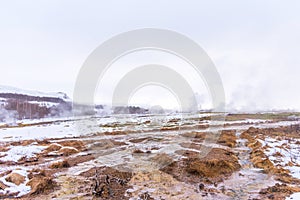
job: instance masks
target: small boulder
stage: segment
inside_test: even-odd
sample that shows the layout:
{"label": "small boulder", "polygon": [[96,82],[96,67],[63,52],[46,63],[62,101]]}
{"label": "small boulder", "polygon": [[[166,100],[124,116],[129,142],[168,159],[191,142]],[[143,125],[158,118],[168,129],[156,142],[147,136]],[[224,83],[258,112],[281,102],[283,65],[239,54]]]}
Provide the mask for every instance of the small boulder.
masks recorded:
{"label": "small boulder", "polygon": [[199,184],[199,190],[204,190],[205,187],[203,183]]}

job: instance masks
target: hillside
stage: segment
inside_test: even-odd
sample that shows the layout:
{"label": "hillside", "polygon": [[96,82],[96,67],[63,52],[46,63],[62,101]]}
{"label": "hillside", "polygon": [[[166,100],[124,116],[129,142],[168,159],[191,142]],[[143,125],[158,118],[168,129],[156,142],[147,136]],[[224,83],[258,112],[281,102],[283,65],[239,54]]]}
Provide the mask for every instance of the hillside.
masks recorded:
{"label": "hillside", "polygon": [[49,93],[27,90],[6,86],[0,86],[0,121],[4,122],[13,119],[37,119],[46,117],[59,116],[63,115],[68,112],[71,111],[72,107],[71,99],[64,93],[59,92],[57,93]]}

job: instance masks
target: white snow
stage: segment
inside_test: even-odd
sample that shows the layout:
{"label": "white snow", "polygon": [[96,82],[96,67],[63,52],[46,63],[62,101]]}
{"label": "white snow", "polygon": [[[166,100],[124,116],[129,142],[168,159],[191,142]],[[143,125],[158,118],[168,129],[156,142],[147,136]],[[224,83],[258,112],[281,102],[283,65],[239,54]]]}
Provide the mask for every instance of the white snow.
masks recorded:
{"label": "white snow", "polygon": [[24,157],[26,158],[30,158],[35,157],[35,155],[39,153],[47,147],[43,146],[40,146],[30,145],[28,146],[12,146],[9,148],[11,149],[6,152],[0,153],[3,155],[7,155],[1,158],[0,159],[0,160],[5,162],[8,161],[19,162],[17,161]]}
{"label": "white snow", "polygon": [[1,177],[0,180],[2,182],[9,187],[4,190],[0,191],[0,193],[5,193],[3,194],[10,193],[14,193],[19,192],[17,196],[18,197],[22,196],[29,193],[31,189],[31,187],[25,185],[27,184],[29,180],[27,176],[28,174],[27,170],[24,168],[13,169],[12,173],[17,173],[25,177],[25,181],[19,185],[17,185],[13,183],[7,181],[4,179],[8,176]]}
{"label": "white snow", "polygon": [[300,198],[300,193],[295,193],[293,194],[289,197],[286,198],[286,200],[299,200]]}
{"label": "white snow", "polygon": [[[299,155],[300,145],[295,142],[298,140],[277,140],[273,138],[266,138],[265,140],[265,144],[269,146],[269,148],[265,150],[265,153],[269,158],[275,165],[280,165],[284,167],[284,169],[288,169],[293,177],[300,179],[300,166],[299,168],[300,162],[300,157]],[[275,153],[279,152],[282,156],[274,156]],[[296,166],[288,166],[289,161],[295,165]]]}
{"label": "white snow", "polygon": [[290,167],[286,167],[286,169],[290,170],[292,176],[296,178],[300,179],[300,167],[298,166],[292,166]]}
{"label": "white snow", "polygon": [[5,93],[20,94],[32,96],[43,97],[49,97],[60,98],[66,101],[70,101],[70,98],[65,94],[60,92],[56,93],[48,93],[36,91],[30,90],[26,90],[13,87],[0,85],[0,93]]}
{"label": "white snow", "polygon": [[246,120],[241,120],[229,121],[225,121],[221,122],[215,121],[212,122],[212,125],[222,125],[222,123],[225,124],[229,125],[238,124],[247,123],[252,124],[263,123],[270,122],[272,122],[268,120],[256,119],[244,119]]}
{"label": "white snow", "polygon": [[50,108],[53,106],[57,106],[58,104],[59,103],[45,102],[41,101],[43,102],[37,101],[28,101],[28,103],[34,104],[38,104],[37,105],[45,107]]}

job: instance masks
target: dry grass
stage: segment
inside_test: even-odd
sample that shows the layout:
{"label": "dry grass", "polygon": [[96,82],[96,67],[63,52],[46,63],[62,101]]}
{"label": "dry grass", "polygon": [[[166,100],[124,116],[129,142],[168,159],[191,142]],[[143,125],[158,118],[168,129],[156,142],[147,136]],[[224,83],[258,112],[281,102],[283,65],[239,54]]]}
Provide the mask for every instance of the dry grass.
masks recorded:
{"label": "dry grass", "polygon": [[31,187],[31,190],[30,195],[39,194],[44,193],[45,191],[53,189],[55,186],[55,184],[51,177],[33,177],[26,185]]}
{"label": "dry grass", "polygon": [[275,196],[277,200],[278,199],[286,199],[284,198],[296,192],[300,192],[300,188],[298,187],[288,186],[290,185],[276,183],[274,186],[266,188],[267,189],[262,189],[259,193],[262,195],[267,195],[271,197],[272,196],[274,196],[270,199],[276,199],[274,198]]}
{"label": "dry grass", "polygon": [[19,185],[25,181],[25,177],[17,173],[11,173],[4,179],[7,181],[13,183],[17,185]]}
{"label": "dry grass", "polygon": [[239,167],[235,162],[235,164],[225,160],[214,159],[202,161],[200,160],[194,159],[192,160],[191,160],[188,166],[188,172],[192,173],[196,173],[202,176],[210,177],[214,177],[222,175],[229,174],[239,169]]}
{"label": "dry grass", "polygon": [[168,126],[160,128],[160,131],[175,131],[180,129],[180,127],[178,126],[171,127]]}
{"label": "dry grass", "polygon": [[65,141],[57,142],[59,144],[66,147],[73,147],[80,151],[82,151],[86,150],[85,144],[81,141],[75,140],[69,140]]}
{"label": "dry grass", "polygon": [[62,146],[56,143],[52,143],[54,144],[51,144],[43,151],[48,152],[57,151],[61,149],[62,147]]}
{"label": "dry grass", "polygon": [[219,139],[218,138],[218,143],[232,148],[236,146],[237,142],[236,143],[237,138],[236,135],[236,131],[234,130],[231,130],[227,131],[222,131],[222,132]]}
{"label": "dry grass", "polygon": [[70,167],[70,165],[67,160],[62,160],[64,161],[55,162],[50,165],[49,168],[54,169],[66,168]]}
{"label": "dry grass", "polygon": [[104,135],[126,135],[130,132],[126,131],[113,131],[109,132],[104,132]]}
{"label": "dry grass", "polygon": [[76,148],[72,147],[63,147],[57,152],[60,154],[64,156],[67,156],[78,153],[79,152]]}
{"label": "dry grass", "polygon": [[185,157],[178,161],[175,161],[167,166],[161,169],[162,171],[171,175],[176,179],[180,181],[192,184],[199,184],[199,182],[207,183],[211,184],[221,182],[226,178],[230,176],[233,172],[238,171],[241,167],[238,161],[238,157],[231,151],[219,148],[212,148],[208,154],[204,157],[200,154],[194,151],[183,150],[179,150],[174,152]]}
{"label": "dry grass", "polygon": [[250,143],[249,142],[247,146],[252,149],[255,150],[259,149],[263,146],[262,145],[259,141],[255,140],[254,142]]}

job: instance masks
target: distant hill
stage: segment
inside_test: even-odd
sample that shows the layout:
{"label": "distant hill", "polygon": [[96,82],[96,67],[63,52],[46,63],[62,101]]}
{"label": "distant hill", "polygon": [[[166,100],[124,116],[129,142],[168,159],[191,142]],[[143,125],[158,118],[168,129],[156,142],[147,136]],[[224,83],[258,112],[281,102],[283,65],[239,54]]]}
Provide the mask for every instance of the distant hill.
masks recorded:
{"label": "distant hill", "polygon": [[38,119],[46,117],[60,116],[64,115],[72,110],[72,102],[70,98],[64,93],[59,92],[57,93],[47,93],[35,91],[28,90],[24,90],[17,88],[6,86],[0,86],[0,121],[4,121],[8,118],[23,119]]}

